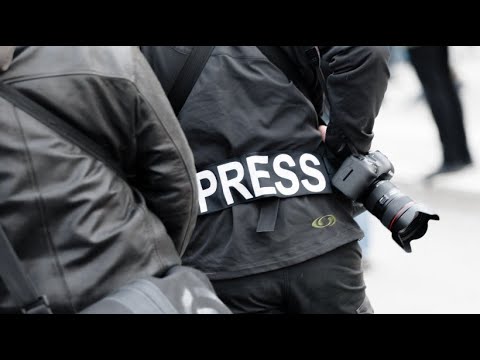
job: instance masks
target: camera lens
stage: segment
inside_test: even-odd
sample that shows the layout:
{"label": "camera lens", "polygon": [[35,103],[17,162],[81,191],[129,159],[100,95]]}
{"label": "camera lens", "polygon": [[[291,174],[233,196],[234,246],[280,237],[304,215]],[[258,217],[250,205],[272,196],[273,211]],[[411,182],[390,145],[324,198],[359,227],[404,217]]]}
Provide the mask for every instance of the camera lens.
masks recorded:
{"label": "camera lens", "polygon": [[409,197],[405,195],[388,180],[381,180],[376,182],[370,187],[364,202],[365,207],[375,216],[392,232],[392,238],[407,252],[411,252],[410,241],[420,238],[426,233],[428,226],[428,220],[439,220],[439,216],[433,213],[423,205],[415,202]]}

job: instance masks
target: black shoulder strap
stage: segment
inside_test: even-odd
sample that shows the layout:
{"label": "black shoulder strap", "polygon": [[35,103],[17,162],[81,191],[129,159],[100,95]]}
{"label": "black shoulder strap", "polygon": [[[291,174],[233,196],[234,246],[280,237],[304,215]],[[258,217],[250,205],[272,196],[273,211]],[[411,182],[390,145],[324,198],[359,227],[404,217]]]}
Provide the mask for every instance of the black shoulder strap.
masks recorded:
{"label": "black shoulder strap", "polygon": [[0,276],[12,296],[20,307],[24,314],[52,314],[46,295],[40,296],[35,288],[33,283],[24,269],[18,257],[8,239],[1,225],[0,226]]}
{"label": "black shoulder strap", "polygon": [[194,46],[178,76],[173,86],[168,95],[170,102],[175,113],[178,115],[186,100],[189,94],[193,88],[198,78],[204,67],[214,48],[214,46]]}
{"label": "black shoulder strap", "polygon": [[60,135],[83,150],[90,155],[103,163],[114,171],[121,177],[126,180],[127,177],[125,173],[116,163],[105,150],[92,140],[81,132],[68,124],[68,123],[49,111],[45,108],[30,99],[12,86],[4,83],[0,82],[0,96],[24,111],[48,127],[55,131]]}

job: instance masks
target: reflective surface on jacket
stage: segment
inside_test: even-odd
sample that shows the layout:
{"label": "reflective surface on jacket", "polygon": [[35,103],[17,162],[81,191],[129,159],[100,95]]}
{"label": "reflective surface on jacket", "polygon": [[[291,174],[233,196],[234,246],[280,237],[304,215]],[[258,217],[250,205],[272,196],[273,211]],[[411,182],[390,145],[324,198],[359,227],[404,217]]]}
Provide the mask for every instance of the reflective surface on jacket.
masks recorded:
{"label": "reflective surface on jacket", "polygon": [[[184,251],[196,221],[197,199],[193,158],[185,138],[157,80],[137,47],[67,47],[53,46],[21,48],[7,72],[0,74],[0,80],[12,85],[24,94],[45,107],[104,147],[129,176],[129,184],[98,160],[92,158],[35,119],[0,98],[0,222],[38,290],[48,295],[54,311],[67,313],[80,310],[131,280],[145,275],[160,274],[173,265],[180,263],[179,253]],[[0,312],[11,311],[16,305],[0,282]]]}
{"label": "reflective surface on jacket", "polygon": [[[296,151],[320,153],[324,145],[319,137],[317,115],[312,104],[291,81],[254,46],[216,46],[178,116],[193,151],[198,172],[213,164],[219,164],[232,158],[251,153]],[[231,278],[275,269],[304,261],[364,236],[351,217],[351,202],[332,194],[291,197],[280,201],[275,231],[260,233],[256,231],[261,209],[268,199],[237,205],[219,212],[199,217],[193,238],[183,258],[185,264],[192,265],[208,273],[211,279]],[[363,106],[360,110],[352,105],[353,113],[345,104],[338,106],[345,114],[335,113],[336,117],[359,122],[348,134],[362,139],[360,146],[368,146],[372,135],[365,130],[371,130],[388,78],[385,60],[373,50],[369,56],[368,50],[358,54],[359,69],[364,61],[371,63],[363,67],[364,71],[356,69],[355,62],[346,67],[345,60],[350,47],[343,47],[336,52],[332,49],[324,49],[333,64],[339,67],[331,81],[338,97],[332,100],[342,103],[349,100],[348,89],[361,89],[356,92],[371,95],[371,99],[365,96],[351,102]],[[164,46],[160,47],[141,47],[143,51],[168,93],[191,47],[183,46]],[[365,82],[364,73],[374,73],[367,67],[378,67],[387,74],[373,74],[371,79],[378,75],[379,84],[355,83],[355,79]],[[334,216],[335,222],[324,228],[313,227],[312,222],[324,216]],[[341,72],[350,71],[357,75],[351,81]]]}

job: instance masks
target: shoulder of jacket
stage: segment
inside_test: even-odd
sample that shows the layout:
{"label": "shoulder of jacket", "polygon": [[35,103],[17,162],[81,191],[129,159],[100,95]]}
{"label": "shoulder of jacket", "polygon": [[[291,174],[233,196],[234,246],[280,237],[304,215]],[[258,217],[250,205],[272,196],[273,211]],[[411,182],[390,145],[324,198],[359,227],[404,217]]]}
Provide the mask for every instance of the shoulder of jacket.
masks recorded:
{"label": "shoulder of jacket", "polygon": [[13,61],[9,70],[2,75],[2,80],[9,82],[20,81],[31,79],[75,75],[94,75],[118,78],[134,81],[138,57],[141,55],[138,47],[130,46],[30,46],[17,57]]}

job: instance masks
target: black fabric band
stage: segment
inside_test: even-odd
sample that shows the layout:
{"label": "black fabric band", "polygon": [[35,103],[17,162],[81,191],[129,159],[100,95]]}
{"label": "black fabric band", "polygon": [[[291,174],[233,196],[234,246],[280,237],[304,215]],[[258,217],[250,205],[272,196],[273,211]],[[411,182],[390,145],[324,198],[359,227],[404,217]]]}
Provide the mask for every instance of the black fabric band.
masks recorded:
{"label": "black fabric band", "polygon": [[253,201],[262,198],[272,197],[283,198],[306,195],[331,193],[332,189],[329,176],[326,170],[324,161],[321,156],[311,153],[286,151],[271,153],[253,153],[234,158],[222,163],[213,165],[197,173],[197,179],[199,187],[199,203],[201,215],[212,213],[240,204]]}
{"label": "black fabric band", "polygon": [[167,94],[175,114],[178,115],[195,84],[214,48],[214,46],[194,46],[170,92]]}

